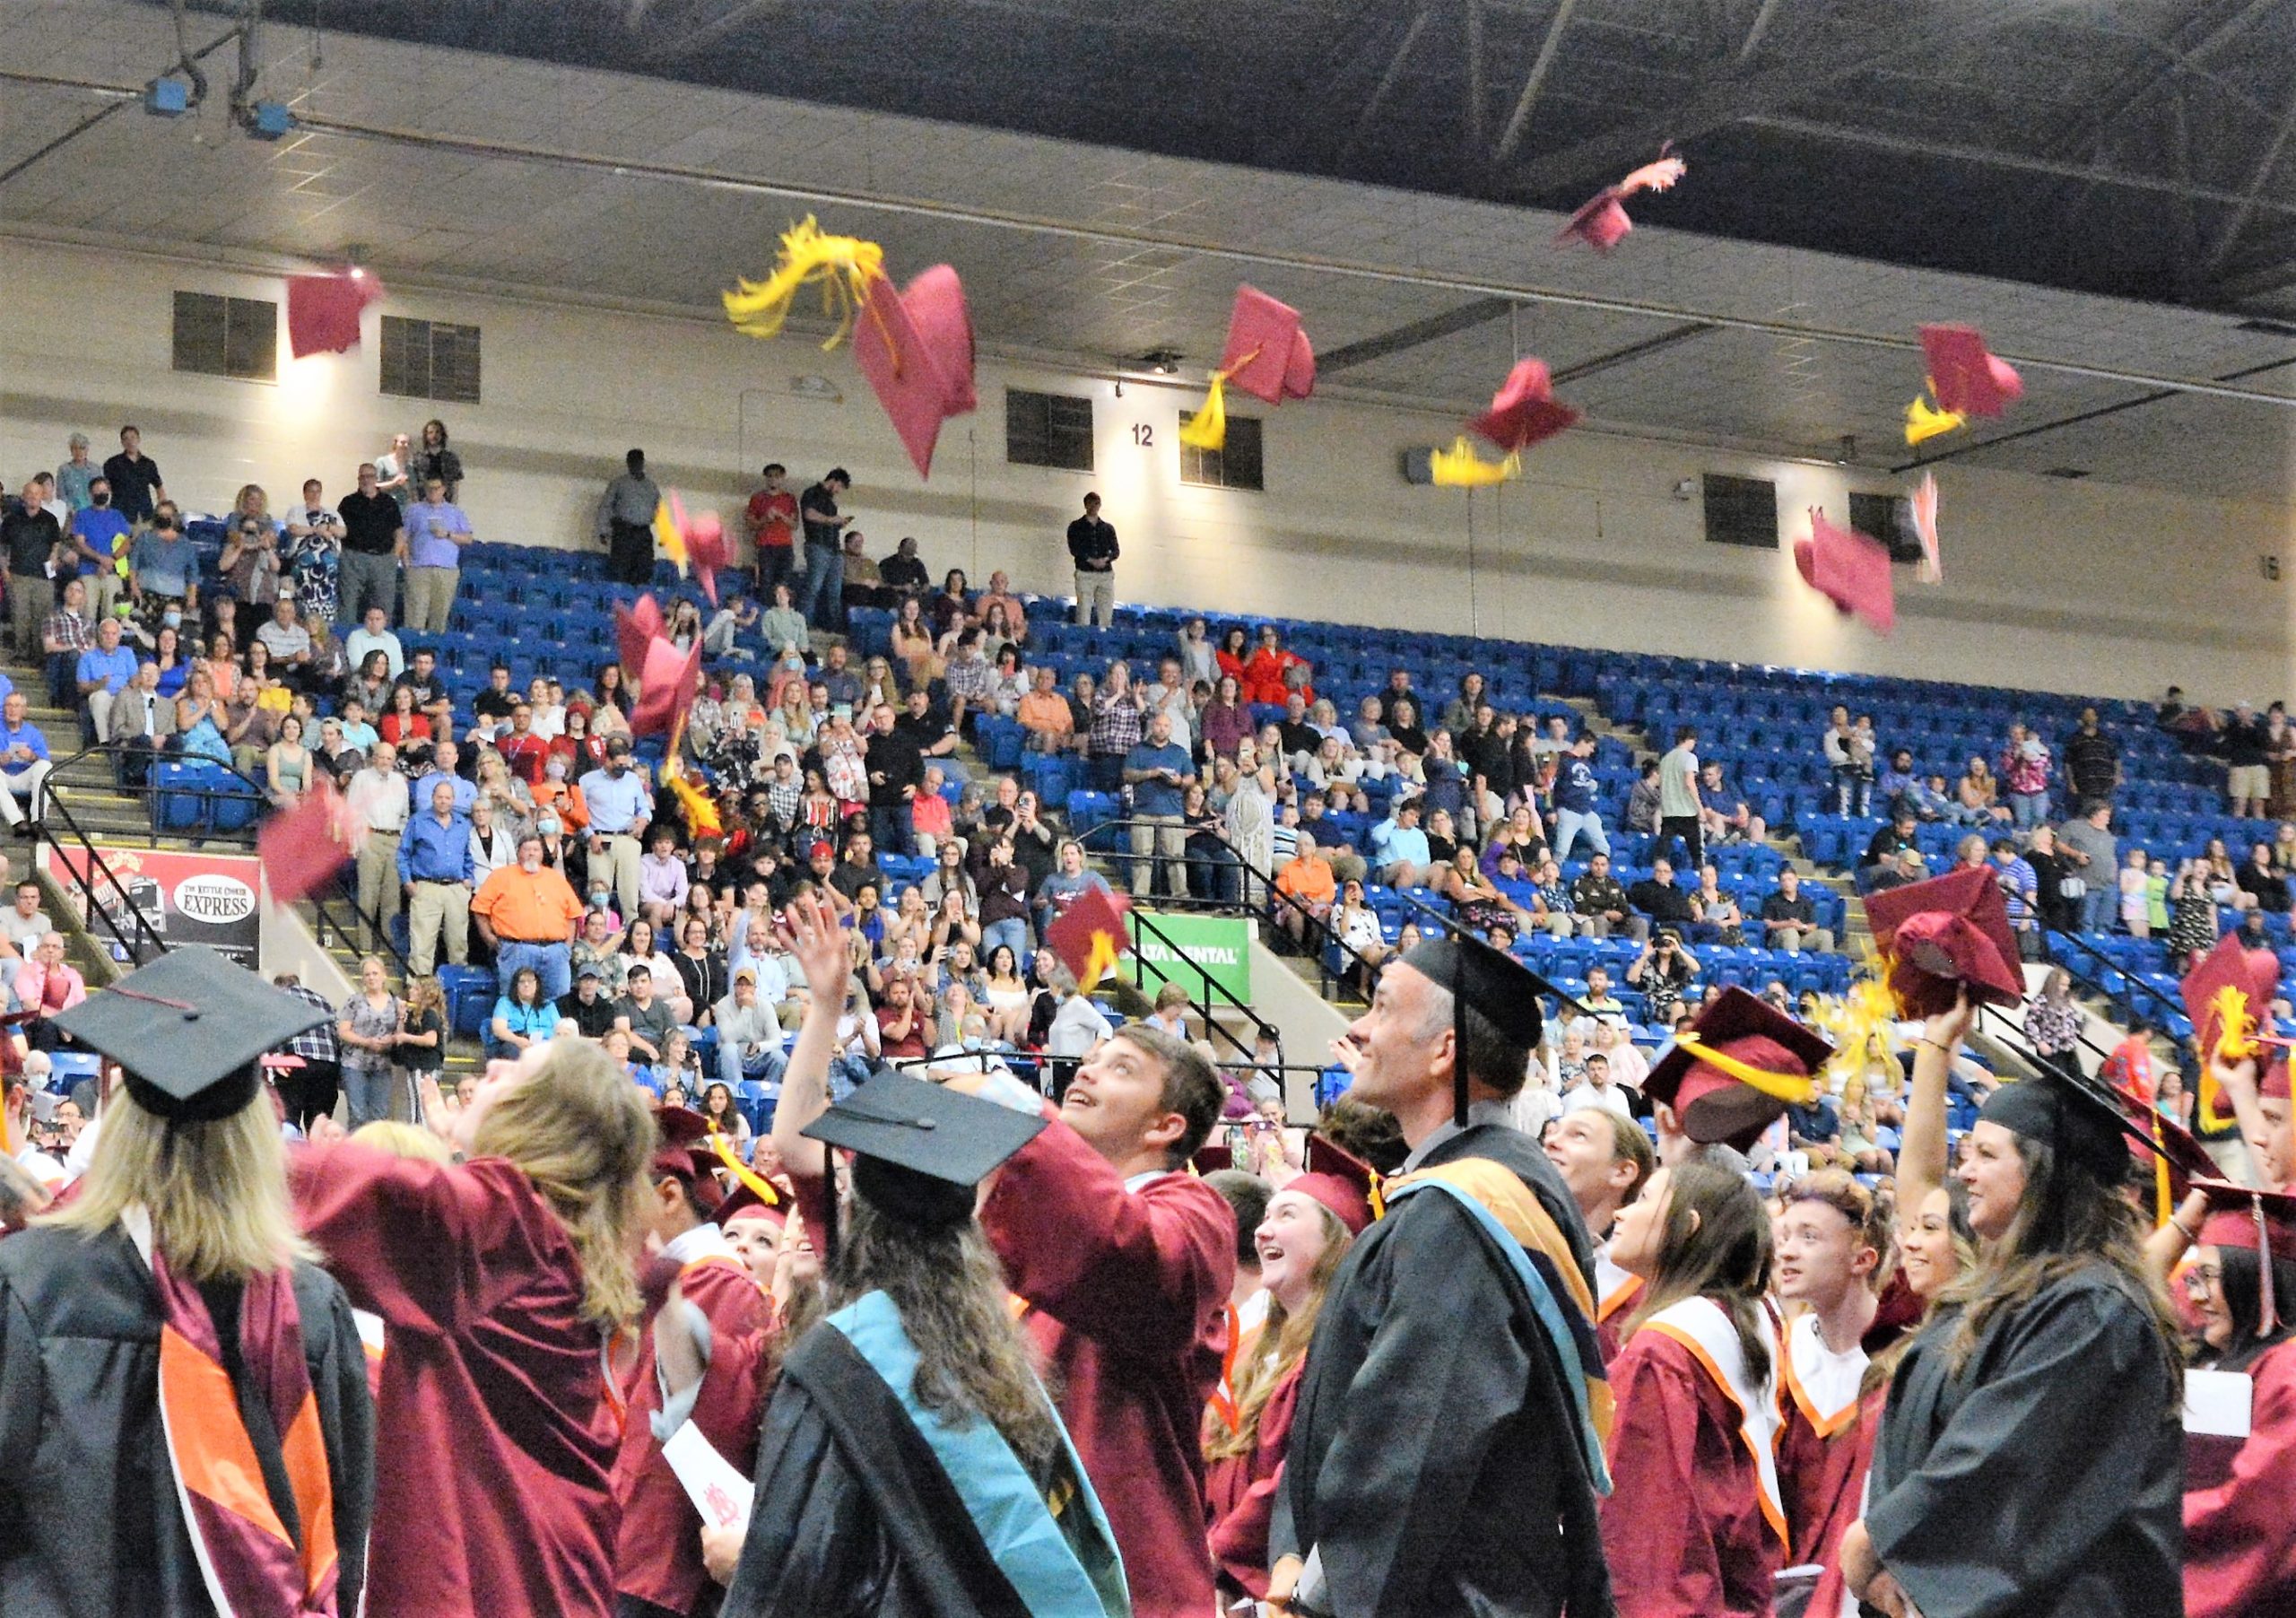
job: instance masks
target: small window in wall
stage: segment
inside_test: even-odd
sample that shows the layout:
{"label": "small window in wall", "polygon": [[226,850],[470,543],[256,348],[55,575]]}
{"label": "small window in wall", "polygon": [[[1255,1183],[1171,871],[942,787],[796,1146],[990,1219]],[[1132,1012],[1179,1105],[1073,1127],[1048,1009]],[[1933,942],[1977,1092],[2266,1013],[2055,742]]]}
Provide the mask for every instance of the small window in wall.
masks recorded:
{"label": "small window in wall", "polygon": [[178,291],[174,294],[172,366],[175,370],[252,380],[275,380],[278,307],[275,302]]}
{"label": "small window in wall", "polygon": [[1849,496],[1850,525],[1853,530],[1886,545],[1893,563],[1918,563],[1923,558],[1921,544],[1912,526],[1910,502],[1907,498],[1880,493],[1852,492]]}
{"label": "small window in wall", "polygon": [[1703,478],[1704,514],[1708,542],[1776,550],[1780,544],[1775,484],[1769,481],[1709,473]]}
{"label": "small window in wall", "polygon": [[1094,468],[1092,400],[1086,398],[1010,388],[1006,390],[1007,463],[1088,472]]}
{"label": "small window in wall", "polygon": [[380,390],[385,394],[474,404],[481,402],[481,329],[474,326],[452,324],[385,315],[381,318]]}
{"label": "small window in wall", "polygon": [[[1226,442],[1221,450],[1199,450],[1182,442],[1180,449],[1180,475],[1183,484],[1257,491],[1264,489],[1262,422],[1258,419],[1230,415],[1227,420]],[[1181,413],[1178,422],[1184,430],[1194,419],[1191,413]]]}

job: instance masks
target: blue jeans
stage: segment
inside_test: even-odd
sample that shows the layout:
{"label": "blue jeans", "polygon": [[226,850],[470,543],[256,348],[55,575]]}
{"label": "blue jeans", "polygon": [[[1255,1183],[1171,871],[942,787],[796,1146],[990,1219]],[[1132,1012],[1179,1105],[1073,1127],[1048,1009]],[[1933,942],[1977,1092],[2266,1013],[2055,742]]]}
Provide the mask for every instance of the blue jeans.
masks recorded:
{"label": "blue jeans", "polygon": [[984,963],[992,958],[996,948],[1001,944],[1013,949],[1016,967],[1025,966],[1031,943],[1029,925],[1024,918],[1013,917],[983,926],[979,958]]}
{"label": "blue jeans", "polygon": [[1870,811],[1873,780],[1858,765],[1835,766],[1831,772],[1837,802],[1837,813],[1841,815],[1865,817]]}
{"label": "blue jeans", "polygon": [[1593,853],[1608,856],[1611,849],[1598,811],[1577,812],[1560,807],[1557,812],[1557,831],[1554,855],[1558,866],[1569,858],[1575,842],[1583,836]]}
{"label": "blue jeans", "polygon": [[2048,794],[2045,791],[2030,794],[2011,793],[2007,795],[2014,827],[2020,831],[2028,831],[2044,822],[2048,816],[2049,802]]}
{"label": "blue jeans", "polygon": [[914,855],[913,810],[906,800],[891,805],[871,805],[868,813],[870,831],[876,850],[906,857]]}
{"label": "blue jeans", "polygon": [[388,1118],[393,1081],[392,1069],[386,1064],[371,1067],[344,1062],[342,1066],[342,1088],[348,1103],[350,1127],[354,1130],[369,1122]]}
{"label": "blue jeans", "polygon": [[784,1051],[777,1046],[767,1048],[756,1057],[745,1059],[739,1045],[721,1040],[718,1048],[718,1077],[739,1096],[744,1079],[752,1080],[770,1087],[770,1092],[777,1094],[788,1061]]}
{"label": "blue jeans", "polygon": [[498,946],[498,979],[501,994],[509,996],[517,971],[529,968],[538,974],[543,996],[554,1002],[571,991],[570,946],[563,943],[546,944],[504,940]]}
{"label": "blue jeans", "polygon": [[843,573],[841,553],[836,545],[820,545],[808,541],[804,547],[805,574],[800,584],[795,605],[815,628],[833,632],[840,629]]}
{"label": "blue jeans", "polygon": [[2109,874],[2103,881],[2090,879],[2089,890],[2080,900],[2080,930],[2085,933],[2105,933],[2112,929],[2118,894],[2117,875]]}

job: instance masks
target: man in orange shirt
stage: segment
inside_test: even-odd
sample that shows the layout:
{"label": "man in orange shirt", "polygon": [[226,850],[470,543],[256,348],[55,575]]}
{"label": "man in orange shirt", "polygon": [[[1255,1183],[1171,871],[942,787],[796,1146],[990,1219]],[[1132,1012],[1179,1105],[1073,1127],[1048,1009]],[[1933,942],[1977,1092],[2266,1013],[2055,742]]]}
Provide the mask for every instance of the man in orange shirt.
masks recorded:
{"label": "man in orange shirt", "polygon": [[1309,923],[1317,924],[1316,943],[1321,943],[1321,924],[1325,921],[1336,897],[1335,875],[1331,863],[1319,853],[1313,836],[1302,828],[1298,833],[1296,856],[1277,874],[1276,891],[1293,901],[1280,908],[1279,923],[1303,947],[1310,947]]}
{"label": "man in orange shirt", "polygon": [[507,995],[518,970],[532,968],[538,975],[544,996],[554,1003],[570,990],[570,945],[584,907],[561,873],[543,864],[544,842],[539,833],[528,832],[518,840],[517,865],[502,866],[490,874],[471,901],[470,909],[483,939],[495,950],[501,991]]}
{"label": "man in orange shirt", "polygon": [[1031,751],[1055,754],[1065,749],[1074,735],[1074,719],[1066,698],[1057,689],[1055,670],[1041,665],[1033,672],[1033,688],[1022,697],[1015,714],[1027,734],[1027,744]]}
{"label": "man in orange shirt", "polygon": [[979,622],[986,623],[991,605],[1003,605],[1006,615],[1006,631],[1009,639],[1017,643],[1025,643],[1027,625],[1024,609],[1020,598],[1011,592],[1008,575],[1003,570],[991,573],[987,590],[976,602],[974,610]]}

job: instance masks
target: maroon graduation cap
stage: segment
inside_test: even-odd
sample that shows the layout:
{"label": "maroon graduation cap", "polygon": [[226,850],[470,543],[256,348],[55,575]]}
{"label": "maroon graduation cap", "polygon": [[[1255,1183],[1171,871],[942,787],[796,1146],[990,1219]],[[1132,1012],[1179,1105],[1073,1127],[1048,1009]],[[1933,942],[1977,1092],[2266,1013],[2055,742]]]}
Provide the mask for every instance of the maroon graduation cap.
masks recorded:
{"label": "maroon graduation cap", "polygon": [[287,279],[286,300],[291,354],[297,360],[318,352],[343,352],[359,344],[361,315],[365,306],[383,296],[383,286],[372,274],[355,268],[339,274],[291,276]]}
{"label": "maroon graduation cap", "polygon": [[1537,358],[1518,361],[1492,401],[1491,408],[1467,423],[1470,430],[1505,452],[1517,453],[1568,430],[1581,419],[1581,412],[1553,398],[1549,367]]}
{"label": "maroon graduation cap", "polygon": [[648,645],[639,683],[639,698],[629,722],[632,735],[674,734],[694,699],[703,648],[698,638],[691,648],[681,652],[672,642],[657,638]]}
{"label": "maroon graduation cap", "polygon": [[2221,935],[2213,950],[2184,977],[2179,986],[2185,1009],[2193,1025],[2195,1041],[2205,1063],[2213,1057],[2223,1032],[2222,998],[2224,989],[2236,989],[2243,999],[2252,1032],[2265,1028],[2279,981],[2279,961],[2272,950],[2247,950],[2233,932]]}
{"label": "maroon graduation cap", "polygon": [[1634,228],[1622,204],[1626,197],[1642,190],[1661,191],[1670,188],[1687,171],[1684,161],[1672,155],[1672,141],[1662,146],[1660,158],[1631,172],[1616,184],[1605,187],[1578,209],[1555,237],[1558,244],[1574,238],[1584,240],[1600,253],[1606,254]]}
{"label": "maroon graduation cap", "polygon": [[1280,404],[1285,398],[1304,399],[1311,394],[1315,378],[1315,355],[1297,310],[1246,283],[1239,286],[1219,371],[1238,387],[1271,404]]}
{"label": "maroon graduation cap", "polygon": [[1317,1134],[1308,1136],[1305,1171],[1283,1184],[1278,1189],[1301,1192],[1327,1208],[1353,1235],[1360,1235],[1374,1218],[1373,1197],[1378,1177],[1371,1166]]}
{"label": "maroon graduation cap", "polygon": [[1811,537],[1795,541],[1795,562],[1805,582],[1828,598],[1840,613],[1863,619],[1879,633],[1889,634],[1894,628],[1894,589],[1888,548],[1867,536],[1833,526],[1818,508],[1811,508]]}
{"label": "maroon graduation cap", "polygon": [[268,817],[258,834],[257,856],[274,902],[292,906],[319,892],[355,854],[367,831],[346,801],[323,775],[294,807]]}
{"label": "maroon graduation cap", "polygon": [[1972,1002],[2014,1005],[2023,1000],[2023,981],[2018,948],[1995,871],[1987,865],[1957,869],[1928,881],[1866,895],[1864,904],[1878,952],[1892,962],[1888,982],[1904,1016],[1919,1019],[1951,1010],[1963,987]]}
{"label": "maroon graduation cap", "polygon": [[942,421],[976,409],[973,335],[963,290],[956,271],[946,264],[930,266],[899,291],[883,276],[871,282],[869,296],[855,324],[856,360],[921,475],[927,478]]}
{"label": "maroon graduation cap", "polygon": [[1082,990],[1089,992],[1118,961],[1128,938],[1124,918],[1130,900],[1109,891],[1095,888],[1080,894],[1044,932],[1044,942],[1074,976]]}
{"label": "maroon graduation cap", "polygon": [[720,516],[714,510],[703,510],[682,526],[689,561],[712,607],[719,604],[716,575],[732,568],[731,550]]}
{"label": "maroon graduation cap", "polygon": [[654,596],[649,593],[639,596],[633,605],[615,604],[614,612],[619,661],[627,676],[637,677],[644,669],[649,645],[665,632],[667,624]]}
{"label": "maroon graduation cap", "polygon": [[1692,1023],[1653,1066],[1641,1085],[1645,1094],[1671,1107],[1685,1134],[1696,1143],[1725,1143],[1744,1153],[1789,1106],[1816,1094],[1816,1075],[1835,1051],[1824,1038],[1744,989],[1733,987],[1710,998]]}
{"label": "maroon graduation cap", "polygon": [[2022,396],[2022,379],[2010,364],[1990,353],[1977,328],[1957,325],[1925,325],[1918,331],[1937,404],[1941,410],[1973,417],[1997,417],[2008,403]]}

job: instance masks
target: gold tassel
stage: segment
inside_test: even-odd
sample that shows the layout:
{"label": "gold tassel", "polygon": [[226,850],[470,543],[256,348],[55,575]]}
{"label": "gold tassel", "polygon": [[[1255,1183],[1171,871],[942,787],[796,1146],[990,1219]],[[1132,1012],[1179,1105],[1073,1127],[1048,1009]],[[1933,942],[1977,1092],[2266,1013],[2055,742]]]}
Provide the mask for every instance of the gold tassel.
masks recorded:
{"label": "gold tassel", "polygon": [[1676,1036],[1676,1047],[1688,1052],[1694,1061],[1709,1066],[1764,1094],[1796,1106],[1806,1106],[1818,1094],[1818,1081],[1814,1076],[1761,1069],[1706,1044],[1692,1032]]}
{"label": "gold tassel", "polygon": [[1933,406],[1926,396],[1918,398],[1908,406],[1906,413],[1906,439],[1909,446],[1917,446],[1927,440],[1959,430],[1966,424],[1966,418],[1960,413],[1944,411]]}
{"label": "gold tassel", "polygon": [[781,235],[781,254],[772,274],[762,283],[742,279],[738,291],[722,294],[727,315],[737,330],[765,339],[779,335],[798,291],[808,283],[817,282],[822,285],[824,314],[835,317],[837,325],[822,347],[831,350],[849,333],[856,309],[866,300],[872,283],[884,277],[883,247],[848,236],[831,236],[822,231],[812,215]]}
{"label": "gold tassel", "polygon": [[1520,472],[1520,454],[1512,454],[1496,464],[1480,459],[1465,436],[1460,435],[1448,450],[1435,450],[1431,457],[1431,481],[1439,487],[1481,487],[1496,485],[1514,479]]}
{"label": "gold tassel", "polygon": [[2217,1018],[2218,1034],[2214,1053],[2204,1053],[2196,1097],[2197,1120],[2201,1127],[2213,1133],[2231,1127],[2236,1120],[2214,1074],[2215,1062],[2238,1063],[2257,1056],[2261,1048],[2256,1040],[2246,993],[2235,985],[2226,985],[2219,989],[2208,1006]]}
{"label": "gold tassel", "polygon": [[726,1169],[732,1172],[739,1182],[757,1196],[767,1206],[779,1206],[782,1198],[771,1184],[739,1161],[733,1151],[728,1137],[721,1131],[713,1129],[709,1137],[713,1149]]}
{"label": "gold tassel", "polygon": [[1215,370],[1212,375],[1205,402],[1178,433],[1181,443],[1200,451],[1220,451],[1224,448],[1226,420],[1224,406],[1224,385],[1228,373]]}

